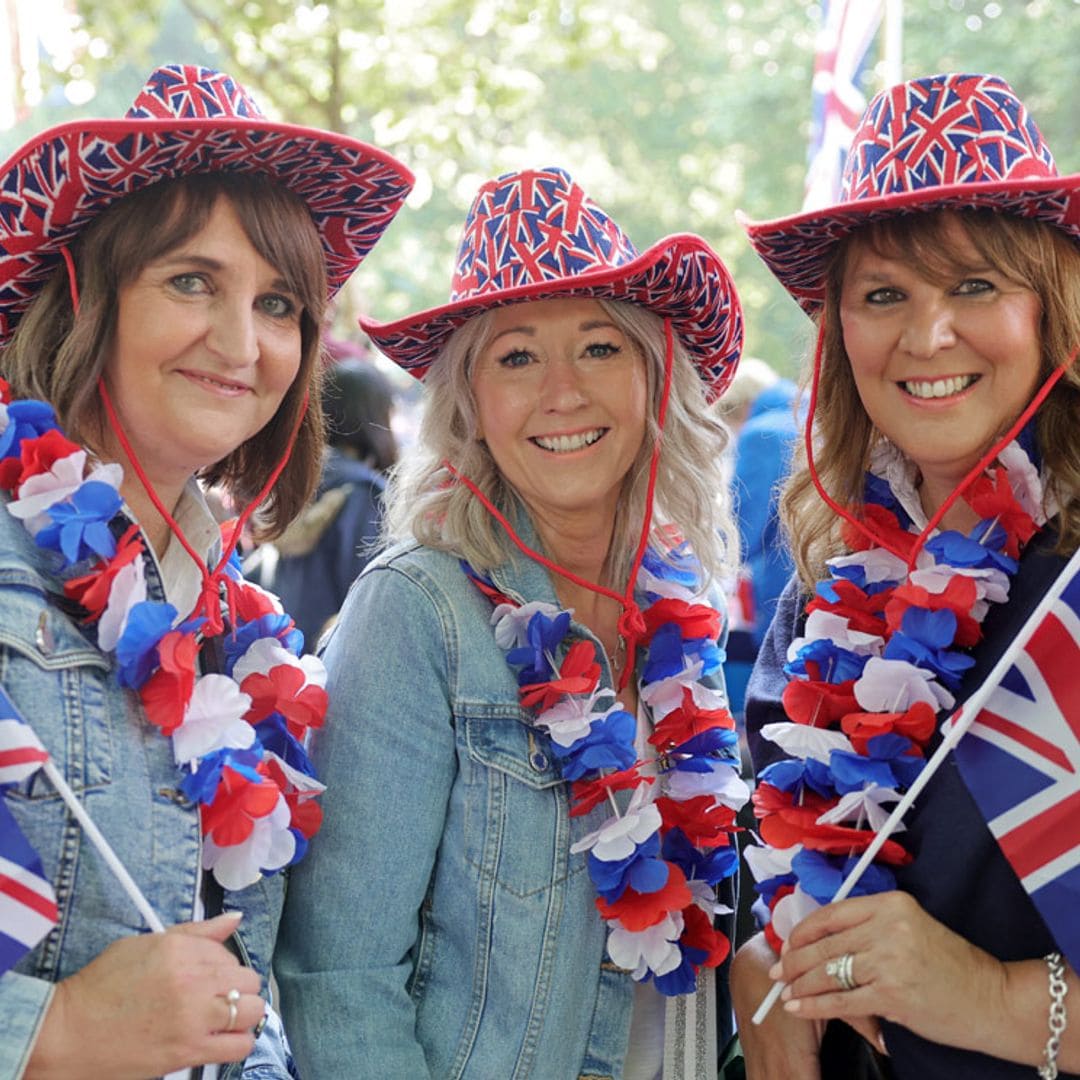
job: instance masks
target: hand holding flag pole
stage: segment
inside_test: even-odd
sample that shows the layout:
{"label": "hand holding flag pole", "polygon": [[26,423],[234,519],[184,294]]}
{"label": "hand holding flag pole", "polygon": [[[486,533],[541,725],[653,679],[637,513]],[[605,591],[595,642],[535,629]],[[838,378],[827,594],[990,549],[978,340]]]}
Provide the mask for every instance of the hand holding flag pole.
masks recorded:
{"label": "hand holding flag pole", "polygon": [[[1012,665],[1073,579],[1080,571],[1080,550],[1078,550],[1032,612],[1020,630],[981,685],[945,723],[943,741],[901,799],[836,892],[831,902],[845,899],[853,889],[875,856],[896,829],[916,798],[982,710]],[[777,980],[752,1017],[752,1023],[759,1024],[764,1020],[786,986],[784,982]]]}

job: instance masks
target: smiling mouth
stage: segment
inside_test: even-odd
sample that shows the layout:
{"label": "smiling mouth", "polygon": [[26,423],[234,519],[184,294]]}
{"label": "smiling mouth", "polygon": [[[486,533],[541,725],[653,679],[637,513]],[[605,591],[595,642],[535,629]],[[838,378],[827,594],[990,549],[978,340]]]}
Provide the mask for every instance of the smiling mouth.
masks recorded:
{"label": "smiling mouth", "polygon": [[187,370],[182,373],[195,382],[201,382],[213,387],[235,392],[242,392],[251,389],[245,384],[233,381],[228,381],[213,377],[205,373]]}
{"label": "smiling mouth", "polygon": [[609,429],[605,428],[598,428],[593,430],[567,435],[539,436],[529,438],[531,442],[545,450],[556,453],[565,453],[580,450],[592,445],[601,439]]}
{"label": "smiling mouth", "polygon": [[912,396],[923,399],[939,399],[949,397],[961,392],[975,383],[981,376],[970,374],[934,380],[919,380],[903,381],[899,384],[905,392]]}

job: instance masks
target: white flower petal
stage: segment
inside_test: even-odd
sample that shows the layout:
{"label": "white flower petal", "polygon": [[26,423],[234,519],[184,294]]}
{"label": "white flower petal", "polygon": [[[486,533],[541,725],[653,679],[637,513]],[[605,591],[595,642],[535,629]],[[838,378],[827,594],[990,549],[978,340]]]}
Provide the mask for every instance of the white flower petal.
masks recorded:
{"label": "white flower petal", "polygon": [[802,759],[811,759],[827,763],[833,750],[853,751],[853,747],[849,738],[841,732],[829,729],[817,728],[807,725],[784,721],[764,725],[761,729],[760,736],[775,743],[790,756]]}
{"label": "white flower petal", "polygon": [[243,718],[251,705],[251,696],[242,692],[232,678],[218,674],[210,674],[197,679],[183,722],[173,733],[174,757],[178,763],[202,757],[216,750],[226,748],[248,748],[255,740],[254,727]]}
{"label": "white flower petal", "polygon": [[108,599],[98,625],[98,644],[103,651],[108,652],[114,650],[126,626],[128,614],[135,605],[148,599],[142,559],[137,557],[122,568],[115,576],[111,584]]}

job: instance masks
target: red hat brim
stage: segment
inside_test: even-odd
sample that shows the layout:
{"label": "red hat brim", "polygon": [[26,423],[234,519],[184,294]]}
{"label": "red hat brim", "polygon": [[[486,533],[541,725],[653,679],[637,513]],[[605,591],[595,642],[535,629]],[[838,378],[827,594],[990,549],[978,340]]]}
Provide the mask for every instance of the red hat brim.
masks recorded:
{"label": "red hat brim", "polygon": [[493,308],[523,302],[573,296],[624,301],[636,304],[672,321],[672,329],[687,349],[712,401],[720,396],[731,381],[743,343],[743,317],[735,286],[721,259],[702,238],[691,234],[679,234],[663,239],[632,260],[620,265],[559,279],[546,280],[472,296],[385,323],[361,317],[360,325],[378,348],[402,368],[422,380],[451,334],[470,319]]}
{"label": "red hat brim", "polygon": [[778,280],[807,313],[815,316],[824,302],[825,273],[837,243],[860,227],[898,215],[945,210],[990,210],[1041,221],[1063,230],[1075,241],[1080,242],[1080,174],[1065,177],[1057,176],[936,186],[913,191],[861,199],[768,221],[753,222],[741,214],[736,215],[752,246]]}
{"label": "red hat brim", "polygon": [[0,169],[0,347],[8,341],[16,324],[60,259],[59,253],[93,219],[116,200],[152,184],[184,175],[209,172],[253,172],[268,175],[296,194],[310,209],[325,253],[330,296],[336,293],[378,240],[403,203],[414,182],[410,170],[386,152],[355,139],[322,130],[239,116],[222,117],[128,118],[68,122],[45,131],[24,145]]}

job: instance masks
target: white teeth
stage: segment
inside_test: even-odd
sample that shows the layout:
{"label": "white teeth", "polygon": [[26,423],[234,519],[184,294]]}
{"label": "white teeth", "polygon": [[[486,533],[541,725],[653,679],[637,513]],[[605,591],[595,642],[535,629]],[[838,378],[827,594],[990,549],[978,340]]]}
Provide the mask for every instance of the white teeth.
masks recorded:
{"label": "white teeth", "polygon": [[958,393],[975,383],[977,375],[967,375],[929,381],[907,381],[902,383],[905,391],[913,396],[925,399],[944,398]]}
{"label": "white teeth", "polygon": [[536,437],[532,440],[538,445],[547,450],[557,452],[568,452],[581,449],[593,444],[604,434],[604,429],[595,429],[591,431],[570,435],[561,435],[546,437]]}

